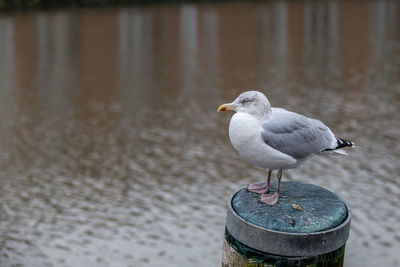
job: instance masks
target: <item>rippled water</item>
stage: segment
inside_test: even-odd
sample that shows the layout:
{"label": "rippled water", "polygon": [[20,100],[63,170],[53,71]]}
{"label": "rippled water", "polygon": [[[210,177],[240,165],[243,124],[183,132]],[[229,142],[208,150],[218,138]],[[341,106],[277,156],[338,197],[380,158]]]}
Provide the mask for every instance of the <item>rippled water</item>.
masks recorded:
{"label": "rippled water", "polygon": [[0,266],[219,266],[220,262],[225,219],[225,203],[232,191],[248,183],[265,179],[266,172],[242,161],[230,145],[227,130],[231,113],[216,114],[217,105],[233,100],[241,92],[248,89],[259,89],[266,93],[273,106],[281,106],[322,120],[339,136],[354,140],[358,146],[345,157],[315,157],[297,169],[284,172],[284,179],[315,183],[336,193],[348,202],[353,212],[351,235],[346,247],[345,266],[399,266],[400,235],[399,231],[400,161],[400,4],[394,1],[326,2],[289,2],[162,5],[109,9],[93,9],[0,15]]}

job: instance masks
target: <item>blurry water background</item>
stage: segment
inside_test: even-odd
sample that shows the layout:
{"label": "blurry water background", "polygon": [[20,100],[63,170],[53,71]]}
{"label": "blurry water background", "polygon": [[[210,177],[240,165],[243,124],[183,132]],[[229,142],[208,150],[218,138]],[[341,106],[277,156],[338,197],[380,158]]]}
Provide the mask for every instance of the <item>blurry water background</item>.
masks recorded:
{"label": "blurry water background", "polygon": [[314,183],[334,192],[347,201],[353,212],[351,235],[346,247],[345,266],[399,266],[400,179],[400,3],[393,1],[281,1],[244,3],[152,5],[148,6],[0,14],[0,266],[220,266],[226,200],[234,190],[249,183],[264,180],[267,172],[241,160],[230,144],[227,132],[231,113],[215,113],[219,104],[232,101],[242,91],[255,88],[266,93],[272,104],[322,120],[339,136],[355,141],[358,146],[343,157],[315,157],[297,169],[284,172],[284,179]]}

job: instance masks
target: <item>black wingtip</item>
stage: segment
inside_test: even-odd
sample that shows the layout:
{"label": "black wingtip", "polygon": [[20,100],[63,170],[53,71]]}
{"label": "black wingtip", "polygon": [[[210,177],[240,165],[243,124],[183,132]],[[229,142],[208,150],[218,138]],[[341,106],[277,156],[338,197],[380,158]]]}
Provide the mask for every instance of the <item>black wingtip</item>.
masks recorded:
{"label": "black wingtip", "polygon": [[332,149],[326,149],[323,151],[331,151],[339,149],[345,147],[353,147],[355,146],[354,142],[351,142],[351,141],[339,138],[336,137],[337,143],[337,147],[336,147]]}
{"label": "black wingtip", "polygon": [[334,149],[339,149],[345,147],[351,147],[355,145],[354,143],[348,140],[343,139],[339,138],[335,138],[337,139],[337,144],[338,144],[336,148]]}

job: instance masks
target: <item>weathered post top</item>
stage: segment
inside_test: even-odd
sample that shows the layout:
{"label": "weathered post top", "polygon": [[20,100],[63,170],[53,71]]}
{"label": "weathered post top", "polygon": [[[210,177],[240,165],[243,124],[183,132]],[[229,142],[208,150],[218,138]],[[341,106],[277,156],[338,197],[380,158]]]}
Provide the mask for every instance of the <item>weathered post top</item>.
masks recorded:
{"label": "weathered post top", "polygon": [[228,201],[228,207],[226,229],[233,238],[245,245],[261,252],[277,255],[293,257],[298,256],[314,256],[332,252],[344,246],[349,236],[351,213],[345,202],[328,190],[315,185],[290,181],[281,183],[281,194],[278,204],[271,206],[259,202],[259,195],[248,191],[246,187],[236,191]]}

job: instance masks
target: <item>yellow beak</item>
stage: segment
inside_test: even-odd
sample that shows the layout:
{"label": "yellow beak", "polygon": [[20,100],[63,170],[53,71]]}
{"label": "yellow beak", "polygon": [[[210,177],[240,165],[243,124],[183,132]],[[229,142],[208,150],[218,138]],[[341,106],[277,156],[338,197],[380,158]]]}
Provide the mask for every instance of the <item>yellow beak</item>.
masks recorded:
{"label": "yellow beak", "polygon": [[232,110],[236,107],[230,103],[226,104],[223,104],[219,106],[217,112],[221,111],[225,111]]}

